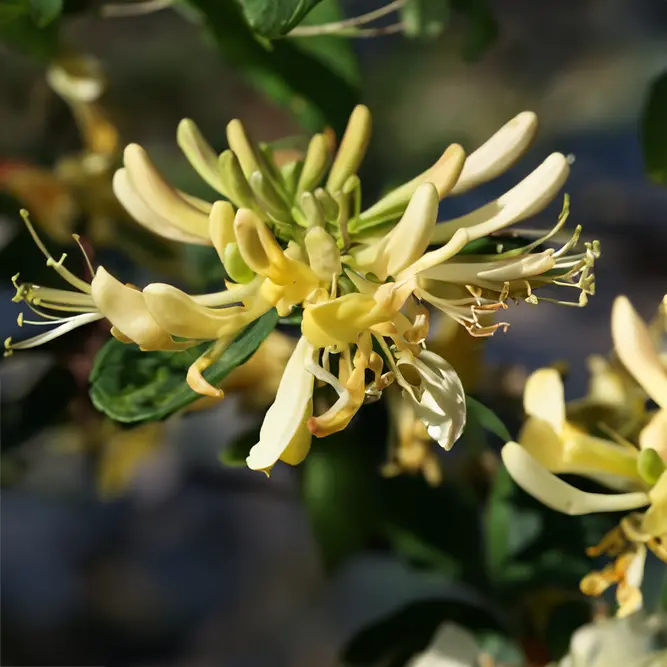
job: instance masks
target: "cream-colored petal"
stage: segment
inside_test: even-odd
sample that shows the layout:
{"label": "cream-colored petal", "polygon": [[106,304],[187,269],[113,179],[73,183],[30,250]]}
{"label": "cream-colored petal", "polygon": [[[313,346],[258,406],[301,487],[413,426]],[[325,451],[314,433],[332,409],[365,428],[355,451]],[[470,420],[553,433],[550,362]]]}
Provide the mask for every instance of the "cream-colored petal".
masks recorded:
{"label": "cream-colored petal", "polygon": [[196,172],[215,190],[227,197],[223,187],[218,166],[218,155],[205,139],[192,119],[182,119],[179,124],[177,130],[177,143]]}
{"label": "cream-colored petal", "polygon": [[663,537],[667,536],[667,472],[663,472],[658,480],[649,493],[651,506],[644,516],[642,523],[642,528],[644,532],[652,536]]}
{"label": "cream-colored petal", "polygon": [[112,185],[115,196],[133,219],[150,231],[164,238],[183,243],[188,243],[202,245],[210,245],[209,237],[203,237],[192,233],[172,224],[149,207],[138,193],[131,183],[126,169],[122,168],[116,171],[113,177]]}
{"label": "cream-colored petal", "polygon": [[600,512],[610,512],[634,509],[647,505],[650,501],[646,493],[638,492],[619,494],[605,494],[584,492],[558,478],[544,467],[518,443],[510,442],[502,448],[502,459],[510,475],[522,489],[550,508],[569,515],[579,515]]}
{"label": "cream-colored petal", "polygon": [[439,201],[437,191],[432,183],[423,183],[412,196],[401,219],[389,233],[378,239],[373,241],[354,252],[354,266],[364,273],[372,273],[382,280],[391,275],[396,275],[421,257],[427,249],[433,228],[436,222]]}
{"label": "cream-colored petal", "polygon": [[148,309],[142,292],[121,283],[106,271],[103,267],[99,267],[91,284],[93,298],[100,312],[110,321],[112,325],[126,337],[133,341],[144,350],[162,350],[181,349],[188,346],[188,344],[175,343],[168,334],[155,320],[151,315]]}
{"label": "cream-colored petal", "polygon": [[513,165],[529,148],[537,132],[538,124],[536,113],[525,111],[520,113],[507,123],[466,159],[463,169],[455,186],[451,191],[452,195],[460,194],[497,177]]}
{"label": "cream-colored petal", "polygon": [[412,366],[420,376],[421,383],[416,397],[413,391],[399,375],[396,380],[403,388],[404,399],[410,401],[413,405],[416,416],[426,425],[428,434],[446,450],[450,450],[461,435],[466,424],[466,405],[465,394],[461,381],[453,367],[446,360],[425,349],[415,359],[398,359],[398,367]]}
{"label": "cream-colored petal", "polygon": [[235,211],[233,207],[229,202],[223,201],[218,201],[214,203],[209,216],[209,232],[210,238],[218,254],[220,261],[224,263],[224,254],[225,248],[228,244],[236,242],[236,238],[234,230],[234,225]]}
{"label": "cream-colored petal", "polygon": [[465,261],[457,262],[451,261],[435,266],[420,274],[420,278],[428,279],[465,285],[470,284],[475,285],[480,281],[502,283],[517,280],[521,280],[540,275],[552,269],[555,265],[552,249],[541,253],[537,253],[522,257],[492,261]]}
{"label": "cream-colored petal", "polygon": [[549,423],[556,433],[560,433],[565,423],[565,405],[564,388],[560,374],[555,369],[545,368],[536,371],[529,377],[525,385],[523,401],[525,414],[541,419]]}
{"label": "cream-colored petal", "polygon": [[643,428],[639,435],[639,444],[641,449],[651,448],[658,452],[663,460],[667,463],[667,409],[661,409],[652,417],[650,422]]}
{"label": "cream-colored petal", "polygon": [[208,216],[197,207],[184,200],[171,185],[167,183],[153,164],[146,152],[142,147],[136,144],[129,144],[124,151],[124,163],[131,185],[149,207],[171,224],[190,234],[204,238],[208,238]]}
{"label": "cream-colored petal", "polygon": [[436,222],[439,202],[438,193],[433,183],[424,183],[415,191],[400,221],[387,236],[385,251],[387,258],[387,269],[388,275],[395,275],[421,257],[428,248],[431,235]]}
{"label": "cream-colored petal", "polygon": [[211,340],[220,338],[237,332],[268,310],[270,305],[258,302],[251,308],[238,306],[216,309],[204,306],[185,293],[168,284],[155,283],[147,286],[143,292],[147,307],[154,319],[171,335],[195,339]]}
{"label": "cream-colored petal", "polygon": [[626,368],[652,399],[663,408],[667,408],[667,373],[653,344],[647,327],[635,311],[627,297],[620,296],[615,299],[612,310],[612,336],[616,353]]}
{"label": "cream-colored petal", "polygon": [[314,376],[306,370],[306,362],[312,355],[312,349],[305,338],[301,336],[288,362],[279,385],[274,403],[268,409],[260,431],[259,442],[251,449],[247,458],[247,466],[254,470],[262,470],[268,473],[279,459],[294,465],[304,459],[309,447],[311,435],[306,426],[306,422],[312,415],[312,396],[314,384]]}
{"label": "cream-colored petal", "polygon": [[457,229],[469,228],[471,239],[481,238],[540,212],[550,203],[564,185],[569,174],[569,164],[565,156],[559,153],[553,153],[536,169],[518,184],[496,200],[468,214],[452,220],[440,223],[436,226],[431,239],[432,244],[445,242],[452,238]]}

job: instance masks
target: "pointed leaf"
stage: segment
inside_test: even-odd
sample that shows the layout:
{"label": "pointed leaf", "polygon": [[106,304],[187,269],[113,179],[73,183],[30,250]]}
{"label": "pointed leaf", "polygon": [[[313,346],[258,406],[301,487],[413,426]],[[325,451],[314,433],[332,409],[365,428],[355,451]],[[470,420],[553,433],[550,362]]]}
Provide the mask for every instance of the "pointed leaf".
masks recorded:
{"label": "pointed leaf", "polygon": [[[125,344],[111,338],[98,354],[90,376],[90,395],[95,407],[113,419],[125,423],[147,422],[164,419],[202,397],[187,386],[186,375],[188,368],[209,346],[208,342],[181,352],[142,352],[135,344]],[[246,328],[215,363],[204,374],[207,380],[214,386],[219,384],[232,370],[246,361],[255,351],[276,326],[278,319],[276,311],[271,310]]]}

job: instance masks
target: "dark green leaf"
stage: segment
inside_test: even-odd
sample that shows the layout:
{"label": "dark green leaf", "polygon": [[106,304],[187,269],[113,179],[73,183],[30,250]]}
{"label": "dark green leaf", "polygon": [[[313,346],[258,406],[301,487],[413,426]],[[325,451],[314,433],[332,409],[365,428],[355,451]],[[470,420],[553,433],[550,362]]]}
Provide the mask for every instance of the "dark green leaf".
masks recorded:
{"label": "dark green leaf", "polygon": [[463,48],[463,57],[470,61],[478,60],[495,41],[498,35],[498,27],[497,22],[489,6],[488,0],[451,0],[453,10],[463,15],[467,18],[469,26]]}
{"label": "dark green leaf", "polygon": [[[58,23],[57,16],[60,10],[54,15],[49,18],[50,14],[33,15],[33,9],[32,0],[6,0],[0,3],[0,41],[6,44],[11,48],[42,60],[48,60],[55,54],[58,44]],[[43,20],[45,15],[48,20]],[[44,0],[45,4],[49,1]]]}
{"label": "dark green leaf", "polygon": [[234,3],[215,0],[189,0],[189,5],[197,10],[213,36],[221,54],[228,63],[248,79],[251,83],[278,103],[290,109],[308,130],[320,130],[328,123],[340,137],[350,113],[358,100],[359,92],[339,71],[331,68],[320,55],[316,57],[310,55],[291,40],[279,40],[270,46],[270,50],[253,35]]}
{"label": "dark green leaf", "polygon": [[325,562],[328,568],[335,569],[349,556],[365,546],[378,526],[378,514],[375,465],[368,456],[368,436],[362,433],[357,422],[354,426],[348,427],[345,431],[314,442],[313,448],[302,465],[302,497]]}
{"label": "dark green leaf", "polygon": [[404,26],[404,31],[407,36],[415,38],[435,38],[441,34],[450,20],[450,0],[409,0],[401,9],[401,15]]}
{"label": "dark green leaf", "polygon": [[541,517],[538,513],[516,507],[512,502],[512,496],[516,487],[508,472],[504,467],[498,471],[490,497],[486,518],[486,553],[487,567],[493,580],[504,578],[507,574],[507,567],[515,556],[536,538],[542,527]]}
{"label": "dark green leaf", "polygon": [[[305,52],[321,62],[350,85],[356,87],[360,86],[360,75],[356,56],[352,47],[351,40],[333,36],[322,35],[315,37],[290,38],[290,42],[298,49]],[[302,25],[320,25],[341,20],[343,16],[338,0],[323,0],[302,20]]]}
{"label": "dark green leaf", "polygon": [[[163,419],[197,400],[200,396],[189,388],[185,380],[188,367],[209,347],[209,342],[182,352],[142,352],[135,344],[124,344],[112,338],[98,353],[90,377],[90,395],[95,406],[111,418],[121,422],[132,423]],[[204,374],[207,380],[214,386],[219,384],[232,370],[246,361],[255,351],[276,326],[278,319],[276,311],[271,310],[245,329],[215,363]]]}
{"label": "dark green leaf", "polygon": [[287,33],[302,21],[302,19],[322,0],[235,0],[241,7],[246,20],[254,32],[264,37],[273,38]]}
{"label": "dark green leaf", "polygon": [[476,399],[466,394],[467,418],[468,422],[475,421],[485,429],[498,437],[505,442],[512,440],[512,437],[507,428],[497,415],[491,410]]}
{"label": "dark green leaf", "polygon": [[36,25],[40,28],[44,28],[56,19],[61,13],[63,9],[63,0],[29,0],[31,13]]}
{"label": "dark green leaf", "polygon": [[667,186],[667,70],[655,79],[650,88],[642,119],[642,140],[645,168],[650,179],[655,182]]}
{"label": "dark green leaf", "polygon": [[384,527],[383,532],[396,552],[416,564],[427,565],[436,570],[453,578],[459,578],[463,564],[451,556],[430,544],[408,529],[402,526],[387,522]]}

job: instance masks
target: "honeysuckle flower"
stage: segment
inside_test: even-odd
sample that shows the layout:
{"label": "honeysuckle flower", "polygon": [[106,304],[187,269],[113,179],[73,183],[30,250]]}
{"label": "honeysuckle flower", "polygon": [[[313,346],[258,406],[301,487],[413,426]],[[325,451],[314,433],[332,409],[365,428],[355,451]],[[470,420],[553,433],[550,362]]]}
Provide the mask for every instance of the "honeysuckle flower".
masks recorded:
{"label": "honeysuckle flower", "polygon": [[[202,373],[223,353],[242,329],[271,309],[286,317],[297,307],[302,309],[301,341],[296,347],[284,374],[301,389],[290,392],[281,382],[275,408],[268,410],[260,441],[247,461],[251,467],[268,471],[277,460],[296,462],[307,452],[310,435],[322,437],[344,429],[366,400],[375,400],[395,380],[429,434],[446,450],[458,439],[465,421],[465,397],[457,374],[447,362],[426,349],[430,303],[476,336],[487,336],[506,324],[489,322],[489,316],[518,298],[536,304],[534,290],[545,285],[574,286],[580,290],[579,306],[594,289],[591,267],[599,251],[596,243],[579,244],[580,227],[560,249],[545,248],[566,223],[567,206],[553,229],[533,242],[506,251],[502,238],[488,247],[488,238],[543,210],[561,190],[569,173],[569,161],[559,153],[552,154],[532,173],[500,198],[461,218],[437,224],[439,202],[498,176],[520,158],[533,140],[537,125],[534,113],[521,113],[468,157],[459,145],[449,146],[433,166],[362,211],[361,186],[357,173],[371,138],[371,116],[366,106],[355,107],[336,153],[327,134],[314,135],[303,158],[279,165],[270,147],[255,143],[237,119],[227,125],[228,149],[218,154],[204,139],[191,120],[181,121],[177,141],[196,172],[219,194],[217,201],[207,202],[177,190],[165,180],[142,147],[133,143],[124,150],[124,165],[114,176],[115,195],[143,227],[172,240],[213,246],[231,279],[225,292],[193,296],[168,284],[151,284],[132,295],[163,338],[148,341],[153,349],[210,340],[210,348],[191,366],[186,379],[192,388],[205,395],[221,398],[223,391],[207,382]],[[311,413],[314,378],[332,388],[339,398],[319,415]],[[119,339],[138,342],[137,333],[110,320]],[[86,303],[94,317],[107,316],[107,306]],[[475,243],[487,243],[486,255],[475,254]]]}
{"label": "honeysuckle flower", "polygon": [[606,618],[598,619],[581,627],[573,633],[568,654],[550,667],[660,667],[667,662],[667,651],[660,647],[659,632],[661,628],[660,620],[656,617],[648,617],[642,611],[624,618]]}
{"label": "honeysuckle flower", "polygon": [[[572,515],[611,511],[635,510],[649,506],[644,513],[630,513],[598,546],[589,549],[589,555],[607,554],[617,559],[609,567],[589,575],[582,581],[582,591],[597,596],[612,584],[616,584],[620,615],[627,615],[642,606],[641,586],[647,547],[667,563],[667,458],[667,442],[664,416],[667,403],[667,373],[645,323],[639,317],[625,296],[616,298],[612,311],[612,334],[615,352],[629,373],[660,408],[639,435],[637,447],[616,434],[617,442],[591,436],[566,421],[563,388],[557,372],[551,369],[543,369],[533,374],[527,383],[524,396],[524,404],[528,418],[519,437],[519,443],[510,442],[503,448],[502,458],[510,474],[523,489],[551,508]],[[574,473],[589,477],[623,493],[609,494],[584,492],[556,477],[554,473]]]}

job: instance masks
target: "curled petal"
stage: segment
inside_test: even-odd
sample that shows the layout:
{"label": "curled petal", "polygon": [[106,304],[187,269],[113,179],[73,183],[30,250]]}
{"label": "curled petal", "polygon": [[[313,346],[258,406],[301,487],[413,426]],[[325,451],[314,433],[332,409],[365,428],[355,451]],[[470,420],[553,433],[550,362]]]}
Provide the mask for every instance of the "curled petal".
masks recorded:
{"label": "curled petal", "polygon": [[170,285],[156,283],[147,286],[143,292],[147,307],[155,320],[171,335],[195,339],[212,340],[237,333],[244,327],[270,309],[270,305],[258,299],[251,307],[235,306],[217,309],[204,306],[196,302],[192,297]]}
{"label": "curled petal", "polygon": [[616,353],[629,372],[655,402],[663,408],[667,408],[667,373],[653,344],[647,327],[635,311],[627,297],[619,296],[615,300],[612,310],[612,336]]}
{"label": "curled petal", "polygon": [[634,509],[650,504],[649,496],[643,492],[637,492],[617,494],[605,494],[584,492],[558,478],[545,468],[520,445],[514,442],[509,442],[503,447],[502,458],[506,468],[513,479],[522,489],[550,508],[569,515],[579,515],[600,512],[612,512]]}
{"label": "curled petal", "polygon": [[502,174],[515,163],[524,154],[531,144],[537,132],[538,123],[536,113],[526,111],[520,113],[507,123],[467,158],[457,182],[451,193],[453,195],[460,194],[468,191]]}
{"label": "curled petal", "polygon": [[470,240],[486,236],[540,212],[550,203],[566,182],[569,172],[569,164],[565,156],[559,153],[553,153],[536,169],[518,184],[496,200],[466,215],[437,225],[431,239],[431,243],[442,243],[452,238],[457,229],[469,228]]}
{"label": "curled petal", "polygon": [[122,168],[116,171],[113,177],[112,185],[115,196],[133,219],[150,231],[164,238],[178,242],[202,245],[211,245],[208,236],[201,236],[173,224],[161,216],[144,201],[131,183],[126,169]]}
{"label": "curled petal", "polygon": [[149,207],[159,216],[175,226],[190,234],[204,238],[208,238],[208,217],[202,210],[188,202],[176,192],[174,188],[167,183],[153,164],[146,152],[142,147],[136,144],[129,144],[124,151],[124,163],[131,185]]}
{"label": "curled petal", "polygon": [[123,336],[132,340],[143,350],[177,350],[189,347],[190,343],[178,343],[172,340],[169,334],[158,324],[149,311],[142,292],[121,283],[108,273],[103,267],[99,267],[91,284],[93,298],[99,310]]}
{"label": "curled petal", "polygon": [[416,391],[398,376],[397,380],[403,388],[404,398],[414,404],[415,414],[426,425],[429,436],[435,440],[446,450],[450,450],[463,431],[466,421],[466,406],[465,393],[460,380],[453,367],[446,361],[434,353],[424,350],[415,358],[399,359],[398,364],[399,368],[406,364],[412,365],[419,374],[421,382]]}
{"label": "curled petal", "polygon": [[312,350],[305,338],[301,337],[288,362],[284,372],[273,404],[269,407],[260,431],[259,441],[250,451],[247,461],[248,468],[264,471],[268,474],[278,460],[294,465],[300,463],[308,453],[310,446],[311,434],[307,427],[307,421],[312,415],[312,396],[314,384],[314,377],[306,368],[306,362],[312,355]]}

